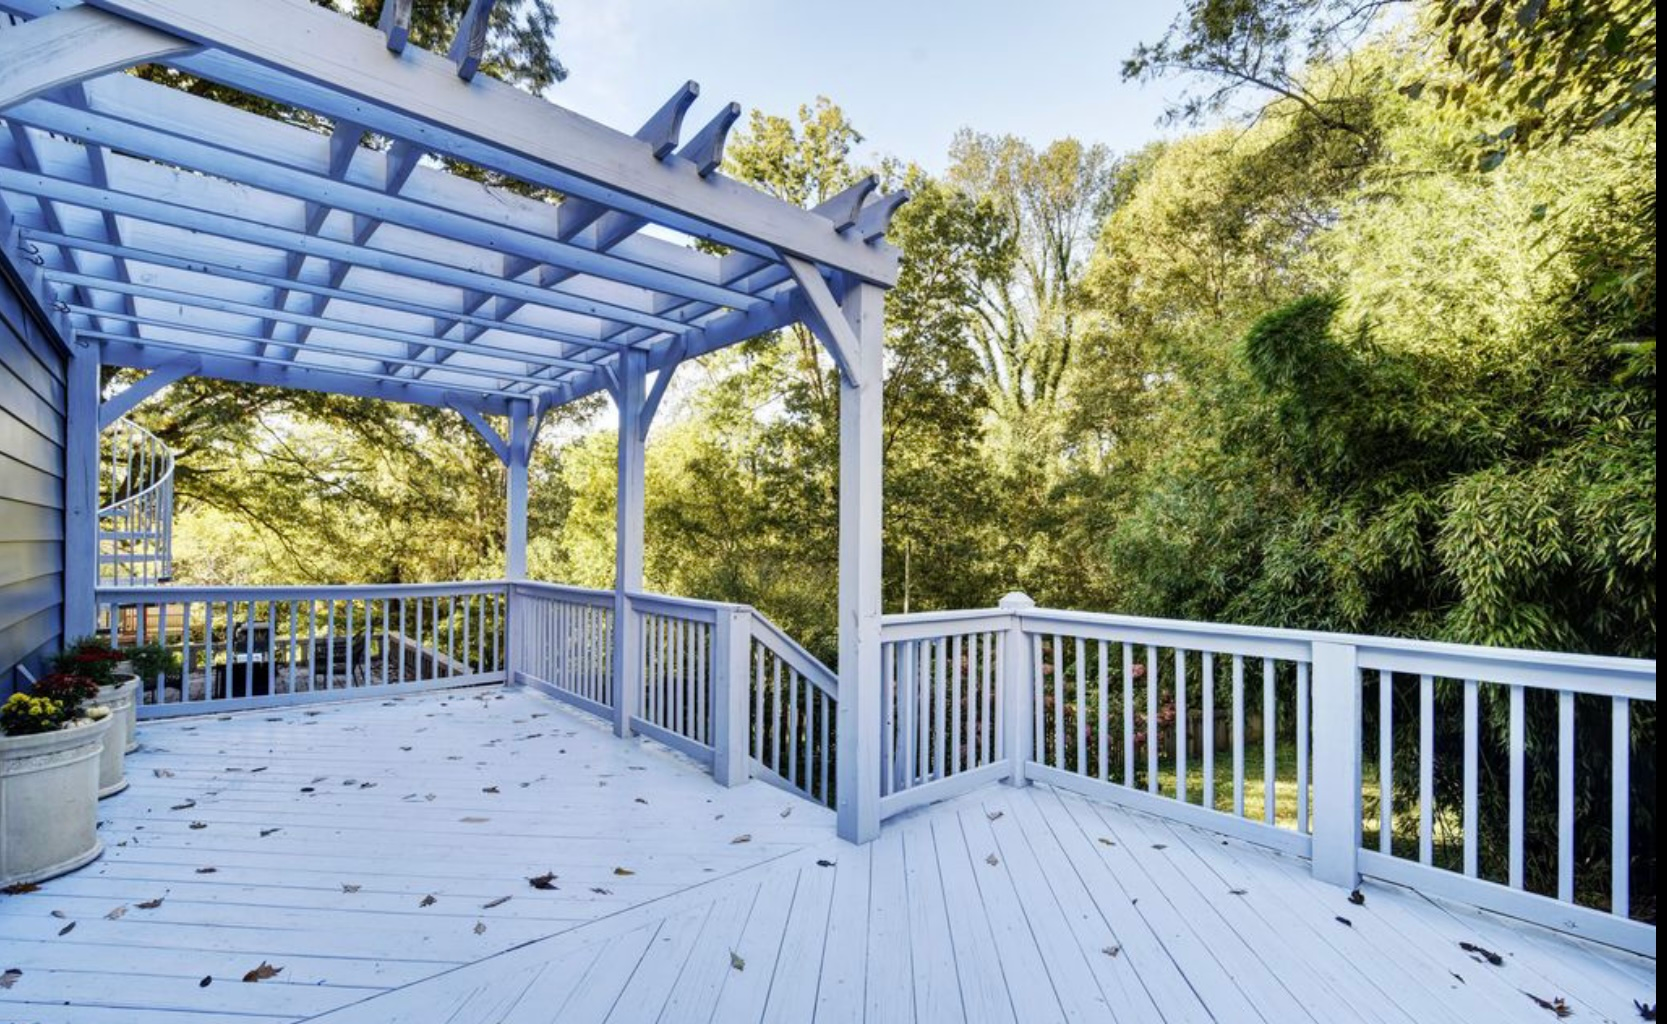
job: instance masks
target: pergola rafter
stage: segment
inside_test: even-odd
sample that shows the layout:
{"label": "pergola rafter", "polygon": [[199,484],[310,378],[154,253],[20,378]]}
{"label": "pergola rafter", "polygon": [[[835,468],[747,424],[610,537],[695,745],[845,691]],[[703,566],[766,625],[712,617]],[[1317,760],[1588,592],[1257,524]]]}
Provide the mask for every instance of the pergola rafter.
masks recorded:
{"label": "pergola rafter", "polygon": [[[637,641],[630,596],[643,588],[644,442],[681,362],[801,322],[829,349],[840,371],[840,723],[841,748],[854,753],[879,726],[871,670],[879,666],[879,499],[884,290],[896,281],[899,256],[883,237],[903,194],[880,196],[871,178],[807,211],[721,174],[725,146],[742,108],[724,103],[685,135],[700,89],[687,82],[628,135],[479,74],[493,0],[473,0],[445,56],[409,45],[411,3],[389,0],[375,29],[303,0],[0,0],[0,56],[0,223],[6,248],[29,246],[29,259],[10,262],[71,347],[67,489],[65,629],[83,633],[96,558],[98,363],[153,371],[102,411],[108,419],[188,374],[455,409],[507,467],[506,573],[525,575],[528,462],[544,415],[555,406],[606,390],[619,412],[615,664],[629,674]],[[330,126],[326,134],[119,73],[152,61],[297,109]],[[840,757],[840,831],[868,839],[878,830],[878,781],[862,756]],[[495,172],[560,201],[468,180],[444,170],[453,161]],[[635,691],[622,676],[614,722],[623,735],[636,728]],[[670,240],[666,232],[719,245],[723,253]]]}

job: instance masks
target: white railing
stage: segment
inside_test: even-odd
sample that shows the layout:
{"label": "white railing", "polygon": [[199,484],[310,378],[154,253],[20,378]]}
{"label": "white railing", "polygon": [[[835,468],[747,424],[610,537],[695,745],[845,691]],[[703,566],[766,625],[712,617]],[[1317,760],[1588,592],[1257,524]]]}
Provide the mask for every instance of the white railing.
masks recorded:
{"label": "white railing", "polygon": [[174,457],[172,451],[158,438],[125,417],[100,434],[100,508],[98,512],[99,576],[101,584],[113,586],[137,586],[166,582],[172,575],[171,547],[174,497]]}
{"label": "white railing", "polygon": [[829,807],[836,805],[837,675],[763,616],[748,609],[742,624],[747,628],[747,655],[742,668],[750,668],[750,685],[744,689],[750,708],[748,733],[751,774]]}
{"label": "white railing", "polygon": [[173,658],[173,667],[142,681],[141,717],[157,717],[362,697],[377,694],[504,681],[505,584],[491,582],[401,585],[245,587],[101,587],[95,592],[100,623],[118,646],[161,644]]}
{"label": "white railing", "polygon": [[510,583],[512,663],[519,682],[537,685],[596,715],[608,717],[613,706],[613,644],[614,596],[612,592],[528,582]]}
{"label": "white railing", "polygon": [[[1038,609],[1016,594],[997,610],[887,616],[882,625],[881,727],[875,748],[861,755],[880,759],[882,818],[997,780],[1045,782],[1312,858],[1315,875],[1348,886],[1361,874],[1408,885],[1654,956],[1654,855],[1631,838],[1639,814],[1653,815],[1654,793],[1637,793],[1632,780],[1654,778],[1655,664],[1650,662]],[[1555,807],[1556,826],[1539,839],[1527,827],[1536,794]]]}

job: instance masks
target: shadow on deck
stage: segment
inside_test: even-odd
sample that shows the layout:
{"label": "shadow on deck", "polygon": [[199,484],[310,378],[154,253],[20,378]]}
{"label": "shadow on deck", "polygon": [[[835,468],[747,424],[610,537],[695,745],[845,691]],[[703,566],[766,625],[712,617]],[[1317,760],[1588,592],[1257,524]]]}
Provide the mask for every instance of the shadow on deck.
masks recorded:
{"label": "shadow on deck", "polygon": [[[492,689],[145,724],[130,791],[101,805],[107,854],[91,867],[0,903],[1,967],[22,971],[0,995],[0,1017],[20,1024],[315,1019],[332,1022],[685,1021],[1348,1021],[1426,1024],[1553,1019],[1560,1000],[1577,1020],[1636,1020],[1633,1000],[1655,1002],[1655,963],[1383,884],[1367,887],[1363,906],[1313,879],[1301,860],[1045,787],[991,786],[890,822],[877,842],[858,849],[834,839],[832,813],[759,783],[724,790],[692,763],[647,741],[619,742],[597,722],[529,692]],[[241,980],[265,962],[280,972],[259,984]]]}

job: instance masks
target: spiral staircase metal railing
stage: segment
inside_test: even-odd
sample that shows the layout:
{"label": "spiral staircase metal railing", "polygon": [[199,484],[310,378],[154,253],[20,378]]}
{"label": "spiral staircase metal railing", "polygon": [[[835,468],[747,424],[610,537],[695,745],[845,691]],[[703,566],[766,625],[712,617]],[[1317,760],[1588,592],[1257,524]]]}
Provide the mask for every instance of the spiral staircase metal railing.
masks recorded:
{"label": "spiral staircase metal railing", "polygon": [[158,437],[124,417],[102,433],[100,448],[100,508],[98,512],[99,579],[102,586],[138,586],[168,582],[172,574],[171,544],[174,503],[174,453]]}

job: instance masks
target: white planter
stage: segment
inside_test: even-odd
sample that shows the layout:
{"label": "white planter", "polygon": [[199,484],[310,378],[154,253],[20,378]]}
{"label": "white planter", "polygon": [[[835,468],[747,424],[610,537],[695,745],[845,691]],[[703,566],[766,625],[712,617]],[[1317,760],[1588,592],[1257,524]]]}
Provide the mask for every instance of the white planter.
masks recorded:
{"label": "white planter", "polygon": [[98,798],[102,799],[123,791],[128,785],[125,775],[125,754],[127,750],[127,720],[136,713],[139,679],[131,676],[111,686],[99,688],[96,702],[109,708],[112,727],[104,742],[100,762]]}
{"label": "white planter", "polygon": [[[125,712],[118,712],[112,707],[113,716],[119,716],[122,721],[122,730],[124,742],[124,752],[131,753],[138,749],[137,732],[137,709],[141,699],[139,688],[140,681],[137,675],[132,673],[129,663],[123,662],[118,667],[118,686],[126,682],[133,682],[134,688],[131,698],[127,703]],[[108,691],[101,688],[101,696]]]}
{"label": "white planter", "polygon": [[35,882],[68,872],[97,858],[104,848],[96,833],[97,795],[101,750],[114,722],[113,718],[95,722],[84,719],[58,731],[28,736],[0,736],[0,885]]}

